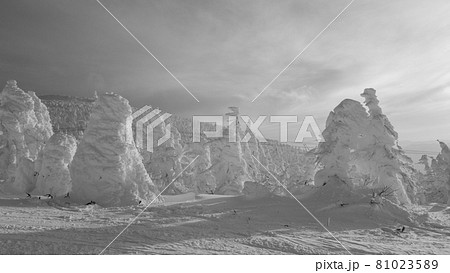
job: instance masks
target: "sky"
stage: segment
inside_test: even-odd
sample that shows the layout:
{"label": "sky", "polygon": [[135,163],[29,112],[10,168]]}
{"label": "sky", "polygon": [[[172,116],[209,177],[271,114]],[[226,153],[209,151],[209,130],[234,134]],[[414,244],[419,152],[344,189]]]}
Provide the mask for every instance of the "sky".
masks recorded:
{"label": "sky", "polygon": [[[214,0],[170,0],[158,1],[136,0],[100,0],[201,102],[196,101],[94,0],[4,0],[0,8],[0,83],[5,84],[8,79],[15,79],[22,89],[36,91],[39,95],[54,94],[91,97],[94,92],[116,92],[127,98],[133,106],[151,105],[180,116],[226,114],[228,106],[239,106],[242,114],[247,114],[254,118],[259,115],[297,115],[300,122],[307,115],[313,115],[323,130],[328,113],[343,100],[348,98],[364,102],[360,94],[366,88],[375,88],[382,108],[403,141],[421,141],[450,138],[450,0],[425,1],[421,0],[357,0],[320,36],[311,45],[254,103],[250,102],[351,1],[347,0],[286,0],[280,1]],[[264,123],[262,130],[271,138],[276,138],[279,126],[275,124]],[[289,139],[294,140],[301,122],[289,126]]]}

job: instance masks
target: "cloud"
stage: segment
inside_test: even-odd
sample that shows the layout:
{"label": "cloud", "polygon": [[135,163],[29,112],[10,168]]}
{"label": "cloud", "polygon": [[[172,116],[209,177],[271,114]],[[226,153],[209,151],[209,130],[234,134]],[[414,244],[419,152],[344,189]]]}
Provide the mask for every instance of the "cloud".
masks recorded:
{"label": "cloud", "polygon": [[158,58],[172,72],[198,97],[201,103],[195,102],[177,82],[122,29],[95,1],[8,1],[0,11],[0,37],[1,82],[15,77],[21,86],[40,92],[90,96],[96,88],[121,93],[135,105],[151,104],[180,115],[225,113],[228,106],[240,106],[242,112],[255,116],[261,114],[315,115],[323,127],[327,114],[345,97],[362,101],[359,95],[365,87],[376,88],[385,113],[389,114],[400,135],[410,139],[428,137],[432,132],[420,132],[411,120],[427,120],[427,128],[437,134],[443,134],[441,119],[450,98],[448,91],[449,82],[450,36],[448,37],[450,4],[447,0],[428,1],[404,0],[357,1],[310,46],[254,103],[249,102],[349,3],[345,0],[331,1],[221,1],[179,0],[157,1],[132,0],[128,1],[109,0],[104,3]]}

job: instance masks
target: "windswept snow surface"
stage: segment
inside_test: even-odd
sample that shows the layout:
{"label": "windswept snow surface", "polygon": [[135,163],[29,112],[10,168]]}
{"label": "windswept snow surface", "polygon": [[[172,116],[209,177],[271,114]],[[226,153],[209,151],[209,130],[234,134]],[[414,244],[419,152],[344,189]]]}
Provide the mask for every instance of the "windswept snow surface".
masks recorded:
{"label": "windswept snow surface", "polygon": [[[185,194],[180,196],[170,196],[165,204],[152,205],[103,253],[108,254],[349,254],[292,198],[270,196],[249,200],[242,196],[195,195]],[[70,199],[39,200],[35,198],[22,198],[20,199],[0,199],[0,212],[2,219],[0,226],[0,254],[99,254],[142,210],[143,206],[135,206],[103,208],[97,205],[83,206],[70,205]],[[400,209],[394,205],[374,206],[369,204],[369,196],[365,196],[361,201],[343,206],[337,203],[324,205],[324,200],[303,198],[302,202],[333,234],[352,254],[450,254],[450,208],[439,206],[410,207],[408,210]],[[396,229],[405,226],[405,232],[397,232]]]}

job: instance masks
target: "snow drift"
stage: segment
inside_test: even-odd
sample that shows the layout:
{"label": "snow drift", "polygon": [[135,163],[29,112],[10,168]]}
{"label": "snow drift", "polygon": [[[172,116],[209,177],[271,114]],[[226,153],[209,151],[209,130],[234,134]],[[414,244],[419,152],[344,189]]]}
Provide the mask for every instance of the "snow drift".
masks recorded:
{"label": "snow drift", "polygon": [[141,201],[145,203],[154,200],[158,191],[146,171],[142,162],[142,158],[135,146],[132,135],[132,110],[127,100],[118,95],[109,93],[99,97],[93,108],[87,128],[74,156],[70,169],[72,180],[72,198],[78,202],[83,203],[94,201],[101,206],[120,206],[137,204]]}

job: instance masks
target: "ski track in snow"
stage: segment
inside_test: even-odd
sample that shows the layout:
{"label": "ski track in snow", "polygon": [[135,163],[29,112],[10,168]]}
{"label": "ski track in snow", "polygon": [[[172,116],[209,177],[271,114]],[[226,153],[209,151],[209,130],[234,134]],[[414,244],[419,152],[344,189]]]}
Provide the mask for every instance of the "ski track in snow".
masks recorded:
{"label": "ski track in snow", "polygon": [[[250,201],[240,197],[218,196],[201,196],[196,200],[187,202],[162,204],[149,207],[105,252],[105,254],[310,254],[348,254],[345,250],[325,231],[292,199],[273,197]],[[96,206],[60,206],[51,201],[24,199],[0,199],[0,254],[97,254],[141,211],[142,207],[103,208]],[[349,214],[359,213],[351,208],[324,210],[319,208],[317,204],[305,203],[323,223],[331,216],[330,231],[354,254],[450,254],[450,208],[423,207],[430,211],[428,221],[420,226],[407,226],[405,233],[396,233],[395,229],[399,224],[394,221],[382,220],[367,215],[354,222]]]}

